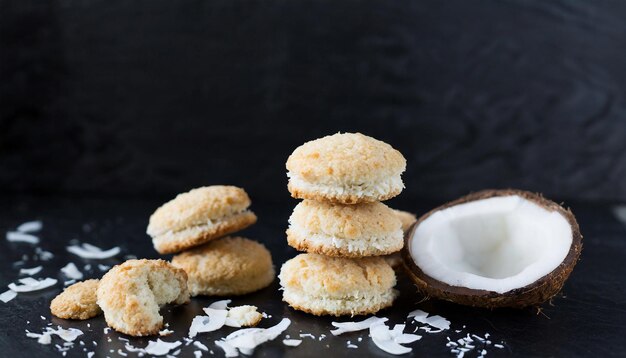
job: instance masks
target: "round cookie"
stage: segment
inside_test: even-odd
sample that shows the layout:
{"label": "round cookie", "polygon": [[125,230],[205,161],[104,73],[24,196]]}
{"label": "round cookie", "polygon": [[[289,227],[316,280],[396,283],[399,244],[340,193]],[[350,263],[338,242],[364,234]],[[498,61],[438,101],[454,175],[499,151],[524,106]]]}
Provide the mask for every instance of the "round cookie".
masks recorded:
{"label": "round cookie", "polygon": [[159,308],[167,303],[182,304],[188,303],[190,299],[187,287],[187,277],[184,271],[163,260],[129,260],[112,268],[102,277],[97,290],[97,304],[102,308],[107,324],[114,329],[119,332],[134,336],[143,336],[157,334],[163,325],[163,318],[159,313]]}
{"label": "round cookie", "polygon": [[283,264],[279,275],[280,283],[283,288],[283,300],[295,309],[316,315],[331,315],[335,316],[372,314],[384,308],[391,306],[398,293],[394,288],[396,279],[393,269],[381,258],[375,257],[356,259],[337,258],[314,254],[301,254]]}
{"label": "round cookie", "polygon": [[417,220],[416,216],[412,213],[400,210],[393,209],[394,213],[399,220],[401,221],[402,227],[403,232],[406,233],[410,228]]}
{"label": "round cookie", "polygon": [[243,229],[255,223],[257,218],[253,212],[247,209],[252,204],[247,194],[243,189],[233,186],[226,186],[216,185],[205,187],[197,188],[185,193],[180,194],[174,199],[164,204],[155,211],[150,218],[146,233],[152,237],[154,248],[161,254],[174,253],[203,244],[209,241]]}
{"label": "round cookie", "polygon": [[210,242],[202,246],[181,253],[173,257],[172,264],[186,271],[188,276],[188,286],[192,296],[204,295],[215,296],[241,295],[253,292],[266,287],[274,280],[275,273],[270,252],[261,244],[255,241],[240,237],[226,237]]}
{"label": "round cookie", "polygon": [[[415,215],[411,213],[404,211],[394,209],[393,211],[401,222],[402,226],[403,235],[405,235],[410,228],[417,219]],[[402,267],[402,258],[400,252],[396,252],[391,254],[390,254],[383,257],[387,262],[390,265],[395,269]]]}
{"label": "round cookie", "polygon": [[339,203],[350,204],[387,200],[399,194],[404,188],[401,176],[406,167],[406,161],[402,154],[386,143],[359,133],[339,133],[308,142],[295,149],[286,162],[287,174],[289,178],[288,189],[294,198],[319,200],[325,200]]}
{"label": "round cookie", "polygon": [[377,256],[389,254],[401,250],[404,243],[401,222],[392,209],[379,202],[350,205],[335,204],[310,200],[304,200],[296,206],[289,220],[290,225],[287,231],[287,240],[289,245],[301,251],[322,254],[330,256],[351,257]]}
{"label": "round cookie", "polygon": [[102,312],[96,301],[96,291],[99,283],[99,279],[91,279],[76,283],[64,289],[64,291],[58,295],[51,301],[50,308],[52,314],[57,317],[64,319],[69,319],[84,320],[100,315]]}

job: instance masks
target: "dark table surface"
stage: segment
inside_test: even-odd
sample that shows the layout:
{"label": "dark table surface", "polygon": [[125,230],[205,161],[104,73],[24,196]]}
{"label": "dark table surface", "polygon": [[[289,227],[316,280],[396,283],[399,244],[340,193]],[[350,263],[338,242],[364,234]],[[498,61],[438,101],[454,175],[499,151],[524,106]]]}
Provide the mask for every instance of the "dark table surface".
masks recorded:
{"label": "dark table surface", "polygon": [[[493,345],[485,347],[488,356],[593,356],[602,357],[626,355],[626,289],[623,284],[626,276],[626,227],[616,218],[610,205],[568,203],[578,218],[584,237],[584,249],[580,261],[562,292],[549,304],[544,304],[540,313],[535,309],[517,310],[487,310],[464,307],[444,302],[432,301],[423,302],[404,275],[399,276],[400,297],[393,307],[377,314],[388,318],[390,324],[405,323],[407,313],[417,308],[446,317],[453,323],[450,330],[437,334],[421,333],[423,339],[411,344],[413,356],[444,357],[454,356],[446,346],[447,338],[455,340],[470,334],[482,336],[488,332]],[[71,357],[87,355],[83,348],[96,352],[96,356],[119,356],[118,349],[124,350],[124,336],[113,331],[106,334],[102,331],[106,326],[102,316],[85,321],[70,321],[51,317],[48,303],[61,291],[64,278],[58,269],[73,261],[88,277],[100,277],[103,273],[96,264],[113,265],[123,261],[125,255],[152,258],[158,257],[145,233],[148,216],[160,203],[150,200],[4,197],[0,210],[0,233],[14,229],[22,222],[38,219],[44,223],[39,246],[0,240],[0,283],[4,286],[19,279],[19,268],[43,265],[44,270],[35,277],[55,277],[60,281],[54,287],[34,293],[22,294],[8,303],[0,303],[0,356],[61,356],[54,344],[63,344],[59,337],[53,337],[53,344],[45,346],[26,336],[24,331],[41,332],[47,324],[78,328],[86,332],[66,354]],[[291,327],[280,337],[257,348],[255,356],[286,356],[303,357],[364,355],[371,356],[388,356],[369,341],[366,331],[334,337],[329,333],[333,319],[315,317],[295,311],[282,302],[278,282],[259,292],[233,299],[233,305],[252,304],[272,316],[261,322],[260,327],[270,327],[286,317],[292,320]],[[245,236],[261,241],[270,248],[277,268],[297,252],[287,246],[284,233],[288,216],[293,208],[265,203],[254,203],[253,208],[259,217],[259,222],[244,232]],[[166,341],[180,340],[186,336],[192,317],[202,313],[201,309],[219,298],[195,298],[187,306],[162,309],[166,321],[175,333],[162,339]],[[122,253],[115,258],[106,260],[84,260],[67,252],[65,248],[72,239],[106,248],[120,245]],[[216,356],[223,356],[223,351],[212,342],[232,332],[234,328],[224,328],[216,332],[201,334],[196,338],[210,348]],[[311,333],[316,339],[305,337],[300,347],[286,347],[282,343],[285,334],[297,339],[300,333]],[[36,246],[55,254],[53,259],[44,262],[34,261]],[[404,208],[422,214],[439,202],[417,204]],[[144,347],[155,337],[143,338],[127,337],[134,346]],[[193,357],[194,346],[183,346],[179,357]],[[478,347],[465,356],[478,356],[482,348]],[[357,345],[357,349],[346,348],[348,340]],[[409,323],[406,330],[413,331],[416,325]],[[92,270],[84,270],[85,264],[92,264]],[[505,345],[500,349],[492,346],[497,343]],[[14,263],[25,259],[22,267]],[[81,340],[85,343],[84,347],[77,343]],[[133,358],[137,353],[127,353]]]}

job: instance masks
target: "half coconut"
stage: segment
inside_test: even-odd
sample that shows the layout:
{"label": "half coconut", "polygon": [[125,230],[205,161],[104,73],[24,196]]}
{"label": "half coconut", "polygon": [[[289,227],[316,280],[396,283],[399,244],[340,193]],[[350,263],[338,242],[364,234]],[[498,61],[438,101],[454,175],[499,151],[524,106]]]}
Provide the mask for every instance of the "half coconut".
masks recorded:
{"label": "half coconut", "polygon": [[406,234],[404,247],[402,252],[405,269],[420,291],[427,296],[478,307],[523,307],[537,305],[546,301],[559,292],[578,260],[582,249],[582,236],[575,218],[571,211],[539,195],[524,191],[508,189],[504,190],[489,190],[473,193],[439,207],[422,216]]}

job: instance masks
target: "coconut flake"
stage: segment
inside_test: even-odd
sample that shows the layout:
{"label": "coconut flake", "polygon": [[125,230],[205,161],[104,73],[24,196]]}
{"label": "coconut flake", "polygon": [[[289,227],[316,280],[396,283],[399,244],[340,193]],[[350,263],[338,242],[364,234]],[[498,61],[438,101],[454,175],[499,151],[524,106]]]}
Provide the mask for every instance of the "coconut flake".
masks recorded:
{"label": "coconut flake", "polygon": [[[56,335],[62,339],[67,343],[72,342],[78,337],[84,334],[81,330],[74,328],[64,329],[58,326],[56,330],[47,326],[45,330],[42,334],[32,333],[27,331],[26,336],[30,338],[38,338],[38,343],[46,345],[51,343],[51,336]],[[66,346],[68,344],[63,344]]]}
{"label": "coconut flake", "polygon": [[135,347],[129,343],[125,343],[125,347],[126,351],[130,352],[145,353],[145,350],[142,348]]}
{"label": "coconut flake", "polygon": [[166,336],[170,335],[175,332],[173,330],[165,329],[160,331],[159,330],[159,335],[162,336]]}
{"label": "coconut flake", "polygon": [[144,348],[145,353],[153,355],[160,356],[168,354],[171,350],[176,348],[181,345],[181,342],[175,341],[177,342],[165,342],[159,339],[155,341],[149,341],[149,342],[145,349]]}
{"label": "coconut flake", "polygon": [[228,312],[229,311],[224,310],[220,310],[214,309],[208,307],[203,309],[208,316],[197,316],[193,319],[190,327],[188,337],[193,338],[199,333],[211,332],[218,330],[224,326]]}
{"label": "coconut flake", "polygon": [[29,277],[17,280],[24,285],[19,286],[14,283],[9,284],[8,286],[11,290],[19,293],[24,292],[31,292],[41,290],[52,286],[57,283],[57,279],[47,278],[39,281]]}
{"label": "coconut flake", "polygon": [[237,349],[232,346],[226,342],[222,341],[215,341],[215,344],[219,347],[223,349],[225,353],[225,357],[229,358],[233,357],[237,357],[239,355]]}
{"label": "coconut flake", "polygon": [[222,300],[214,302],[212,304],[207,307],[213,309],[218,310],[227,310],[228,308],[228,304],[229,304],[233,301],[231,300]]}
{"label": "coconut flake", "polygon": [[119,254],[121,250],[118,246],[112,248],[108,250],[103,250],[93,245],[87,243],[83,243],[82,247],[77,245],[68,246],[67,251],[85,259],[107,259]]}
{"label": "coconut flake", "polygon": [[299,346],[302,342],[302,340],[298,339],[285,339],[281,342],[285,345],[288,346],[295,347]]}
{"label": "coconut flake", "polygon": [[251,355],[256,347],[261,344],[274,339],[288,328],[291,322],[288,318],[283,318],[280,323],[267,329],[259,328],[248,328],[238,330],[230,334],[221,341],[216,341],[216,344],[222,348],[225,352],[227,357],[232,356],[233,351],[229,348],[235,348],[235,355],[237,350],[243,354]]}
{"label": "coconut flake", "polygon": [[193,345],[200,349],[205,351],[209,351],[208,347],[200,342],[199,341],[195,341],[194,340]]}
{"label": "coconut flake", "polygon": [[19,232],[25,233],[29,233],[36,232],[41,230],[43,226],[42,222],[39,220],[33,220],[35,221],[31,221],[25,222],[18,226],[16,230]]}
{"label": "coconut flake", "polygon": [[52,330],[55,332],[49,332],[55,334],[67,342],[73,342],[75,339],[84,334],[81,330],[74,328],[64,329],[58,326],[57,330]]}
{"label": "coconut flake", "polygon": [[429,316],[428,317],[429,313],[418,309],[413,311],[408,314],[408,318],[412,317],[414,321],[428,325],[438,329],[438,331],[426,330],[424,331],[431,333],[438,333],[444,330],[448,330],[450,327],[450,321],[439,315]]}
{"label": "coconut flake", "polygon": [[40,240],[39,239],[38,237],[33,235],[16,231],[10,231],[6,233],[6,240],[10,242],[22,242],[32,244],[38,244]]}
{"label": "coconut flake", "polygon": [[43,261],[47,261],[51,260],[54,256],[51,252],[42,250],[41,248],[37,247],[35,250],[35,252],[38,258]]}
{"label": "coconut flake", "polygon": [[27,275],[30,276],[34,275],[40,272],[43,268],[43,266],[36,266],[38,267],[28,268],[21,268],[19,272],[21,274]]}
{"label": "coconut flake", "polygon": [[0,301],[6,303],[10,301],[16,297],[18,293],[12,290],[8,290],[1,294],[0,295]]}
{"label": "coconut flake", "polygon": [[343,333],[352,332],[368,329],[372,324],[379,323],[383,323],[387,321],[387,318],[380,318],[374,316],[358,322],[332,322],[331,324],[338,328],[330,331],[335,336],[343,334]]}
{"label": "coconut flake", "polygon": [[198,350],[197,350],[192,353],[194,353],[194,357],[197,358],[203,357],[202,356],[202,352]]}
{"label": "coconut flake", "polygon": [[398,355],[409,353],[413,349],[401,345],[401,343],[410,343],[420,339],[422,337],[415,335],[402,333],[405,325],[396,325],[392,331],[383,323],[374,323],[369,328],[370,335],[377,347],[386,352],[391,354]]}
{"label": "coconut flake", "polygon": [[67,278],[75,280],[80,280],[85,276],[78,269],[76,265],[74,263],[70,262],[64,267],[60,269]]}
{"label": "coconut flake", "polygon": [[27,331],[26,336],[30,338],[37,338],[38,343],[44,345],[48,345],[52,343],[51,334],[49,333],[44,333],[40,334],[28,332]]}

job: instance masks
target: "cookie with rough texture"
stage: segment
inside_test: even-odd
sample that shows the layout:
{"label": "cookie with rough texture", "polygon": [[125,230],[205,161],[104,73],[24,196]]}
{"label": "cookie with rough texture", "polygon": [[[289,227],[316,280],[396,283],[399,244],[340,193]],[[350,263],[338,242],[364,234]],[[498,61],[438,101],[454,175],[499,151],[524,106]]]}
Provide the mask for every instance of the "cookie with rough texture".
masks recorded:
{"label": "cookie with rough texture", "polygon": [[[398,210],[394,210],[394,212],[402,224],[403,235],[405,235],[410,228],[417,220],[416,216],[414,214],[404,211]],[[399,269],[402,265],[402,258],[400,252],[396,252],[382,257],[395,269]]]}
{"label": "cookie with rough texture", "polygon": [[198,188],[185,193],[180,194],[174,199],[164,204],[155,211],[150,218],[146,233],[152,237],[154,247],[158,252],[163,254],[179,252],[205,243],[209,241],[243,229],[255,223],[257,219],[256,215],[247,208],[252,204],[247,194],[243,189],[233,186],[226,186],[216,185]]}
{"label": "cookie with rough texture", "polygon": [[210,242],[202,246],[183,252],[173,257],[172,264],[186,271],[188,276],[188,286],[192,296],[204,295],[215,296],[241,295],[253,292],[266,287],[274,280],[275,273],[270,252],[261,244],[255,241],[240,237],[226,237]]}
{"label": "cookie with rough texture", "polygon": [[403,234],[400,221],[393,210],[379,202],[348,205],[308,200],[304,200],[296,206],[289,220],[289,227],[287,231],[288,244],[298,250],[331,256],[350,257],[379,256],[399,251],[403,246]]}
{"label": "cookie with rough texture", "polygon": [[316,315],[331,315],[335,316],[372,314],[384,308],[391,306],[398,293],[394,288],[396,281],[396,277],[394,271],[382,258],[374,257],[355,259],[332,257],[314,254],[301,254],[283,264],[279,275],[280,283],[283,289],[283,300],[295,309]]}
{"label": "cookie with rough texture", "polygon": [[64,291],[58,295],[51,301],[50,308],[52,314],[57,317],[64,319],[68,319],[85,320],[100,315],[102,312],[96,301],[96,292],[99,282],[96,278],[76,283],[64,289]]}
{"label": "cookie with rough texture", "polygon": [[230,308],[228,312],[226,325],[233,327],[254,327],[260,322],[263,317],[262,313],[259,313],[256,306],[246,305],[239,306]]}
{"label": "cookie with rough texture", "polygon": [[405,211],[399,210],[395,210],[394,208],[394,213],[396,216],[401,222],[403,232],[406,233],[410,228],[417,220],[416,216],[412,213]]}
{"label": "cookie with rough texture", "polygon": [[134,336],[156,335],[163,326],[163,318],[159,313],[160,307],[168,303],[179,304],[189,303],[190,298],[187,286],[187,276],[184,270],[175,267],[163,260],[143,260],[129,260],[112,268],[102,277],[97,290],[97,302],[104,313],[105,319],[108,325],[119,332]]}
{"label": "cookie with rough texture", "polygon": [[387,200],[399,194],[404,188],[401,176],[406,167],[406,161],[402,154],[386,143],[359,133],[339,133],[314,140],[306,143],[295,149],[288,159],[286,165],[289,179],[288,188],[294,198],[320,200],[349,204]]}

